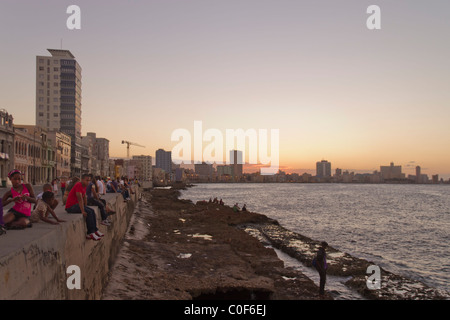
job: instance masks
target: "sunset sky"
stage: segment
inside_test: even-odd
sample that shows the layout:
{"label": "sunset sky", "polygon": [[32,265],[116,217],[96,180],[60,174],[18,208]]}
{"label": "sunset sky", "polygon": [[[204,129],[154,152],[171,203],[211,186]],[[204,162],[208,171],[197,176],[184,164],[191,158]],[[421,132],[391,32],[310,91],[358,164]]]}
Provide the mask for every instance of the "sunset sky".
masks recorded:
{"label": "sunset sky", "polygon": [[[159,147],[170,151],[177,143],[171,141],[171,132],[182,127],[193,133],[194,120],[202,121],[204,130],[215,127],[225,133],[225,129],[280,129],[280,167],[291,173],[315,168],[315,162],[326,158],[336,168],[371,172],[391,162],[402,165],[406,174],[414,174],[413,168],[420,164],[423,173],[450,177],[450,2],[439,0],[426,1],[404,0],[339,0],[316,1],[308,0],[238,0],[80,1],[45,0],[37,1],[0,0],[0,52],[2,72],[0,79],[0,107],[13,114],[16,124],[35,124],[35,60],[37,55],[49,55],[47,48],[61,49],[71,50],[82,68],[82,133],[93,132],[110,140],[110,156],[125,157],[127,151],[121,140],[133,141],[146,147],[131,147],[131,154],[154,154]],[[81,30],[68,30],[66,8],[74,3],[81,8]],[[381,7],[381,30],[367,30],[367,7],[374,4]]]}

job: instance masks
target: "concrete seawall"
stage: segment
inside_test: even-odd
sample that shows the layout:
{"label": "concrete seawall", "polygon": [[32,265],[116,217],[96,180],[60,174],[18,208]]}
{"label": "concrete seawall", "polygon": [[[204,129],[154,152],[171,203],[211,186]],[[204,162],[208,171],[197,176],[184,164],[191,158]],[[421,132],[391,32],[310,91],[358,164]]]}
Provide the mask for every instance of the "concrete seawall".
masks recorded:
{"label": "concrete seawall", "polygon": [[[7,234],[0,236],[0,299],[56,299],[60,300],[99,299],[108,279],[108,274],[120,248],[121,241],[125,235],[140,192],[136,189],[134,194],[130,195],[132,201],[124,202],[121,194],[108,194],[103,197],[116,212],[108,218],[113,222],[109,227],[100,224],[100,213],[97,207],[92,207],[96,212],[98,229],[105,234],[101,241],[86,240],[86,225],[82,214],[67,214],[60,203],[55,211],[59,218],[67,221],[58,225],[51,225],[42,221],[25,230],[8,230]],[[67,289],[67,279],[72,275],[72,271],[67,270],[72,264],[80,268],[81,289]]]}

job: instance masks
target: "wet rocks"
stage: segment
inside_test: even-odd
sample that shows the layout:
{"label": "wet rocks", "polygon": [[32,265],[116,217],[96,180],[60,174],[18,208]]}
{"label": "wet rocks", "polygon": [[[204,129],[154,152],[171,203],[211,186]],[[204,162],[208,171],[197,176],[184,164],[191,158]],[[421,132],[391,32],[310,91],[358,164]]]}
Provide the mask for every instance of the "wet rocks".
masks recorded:
{"label": "wet rocks", "polygon": [[[381,289],[370,290],[367,285],[368,276],[372,275],[367,273],[367,268],[374,264],[366,260],[354,257],[329,246],[327,249],[327,258],[328,268],[327,273],[331,275],[352,277],[344,284],[355,290],[368,299],[387,300],[407,300],[411,299],[422,300],[429,300],[450,299],[450,294],[442,290],[432,288],[419,281],[400,276],[380,268],[381,276]],[[298,260],[308,267],[312,267],[312,261],[320,245],[320,241],[314,240],[286,229],[280,225],[270,224],[264,224],[256,226],[260,231],[273,246],[277,248]]]}
{"label": "wet rocks", "polygon": [[[126,239],[112,272],[108,286],[102,299],[218,299],[222,298],[233,299],[241,298],[274,299],[317,299],[318,286],[300,272],[285,267],[272,248],[267,248],[259,241],[236,226],[247,223],[268,223],[272,220],[262,215],[249,212],[235,212],[229,207],[210,203],[195,205],[190,201],[178,199],[178,190],[155,189],[150,192],[143,192],[143,199],[138,205],[139,212],[133,222],[134,232]],[[148,226],[146,234],[140,233],[141,239],[134,237],[139,226]]]}

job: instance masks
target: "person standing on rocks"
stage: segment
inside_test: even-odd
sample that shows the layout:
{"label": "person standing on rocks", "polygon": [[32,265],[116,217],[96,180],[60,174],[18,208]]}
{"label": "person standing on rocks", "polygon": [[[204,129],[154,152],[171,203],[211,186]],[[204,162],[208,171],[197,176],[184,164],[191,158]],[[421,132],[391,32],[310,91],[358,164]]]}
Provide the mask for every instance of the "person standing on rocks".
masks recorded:
{"label": "person standing on rocks", "polygon": [[316,256],[313,262],[313,264],[319,273],[320,278],[320,282],[319,295],[322,296],[325,294],[325,289],[324,291],[326,280],[326,272],[327,268],[326,255],[326,249],[328,246],[327,242],[323,241],[322,243],[321,241],[321,246],[318,251]]}

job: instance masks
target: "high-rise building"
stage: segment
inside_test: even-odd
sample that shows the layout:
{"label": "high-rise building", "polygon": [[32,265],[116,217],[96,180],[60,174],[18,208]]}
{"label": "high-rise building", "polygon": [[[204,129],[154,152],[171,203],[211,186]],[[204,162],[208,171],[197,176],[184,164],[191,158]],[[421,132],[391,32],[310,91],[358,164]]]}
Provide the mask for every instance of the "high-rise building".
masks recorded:
{"label": "high-rise building", "polygon": [[170,174],[172,170],[172,166],[171,151],[166,151],[162,149],[158,149],[155,154],[156,156],[155,167],[163,169],[165,172]]}
{"label": "high-rise building", "polygon": [[103,177],[109,175],[109,140],[105,138],[96,138],[97,155],[97,159],[99,167],[100,173],[98,174]]}
{"label": "high-rise building", "polygon": [[420,183],[421,173],[421,168],[420,166],[416,166],[416,183]]}
{"label": "high-rise building", "polygon": [[232,167],[232,177],[234,181],[236,181],[240,179],[243,175],[243,163],[244,163],[242,151],[236,150],[231,150],[230,153],[230,163]]}
{"label": "high-rise building", "polygon": [[380,171],[383,178],[384,179],[403,179],[405,178],[405,174],[402,173],[402,167],[400,166],[395,166],[393,162],[392,163],[391,161],[390,166],[380,166]]}
{"label": "high-rise building", "polygon": [[81,171],[81,95],[81,68],[70,51],[66,50],[48,49],[52,56],[36,56],[36,125],[47,128],[49,130],[58,130],[71,136],[71,175],[79,175]]}
{"label": "high-rise building", "polygon": [[322,161],[316,163],[316,175],[318,178],[331,177],[331,163],[326,160],[322,160]]}

